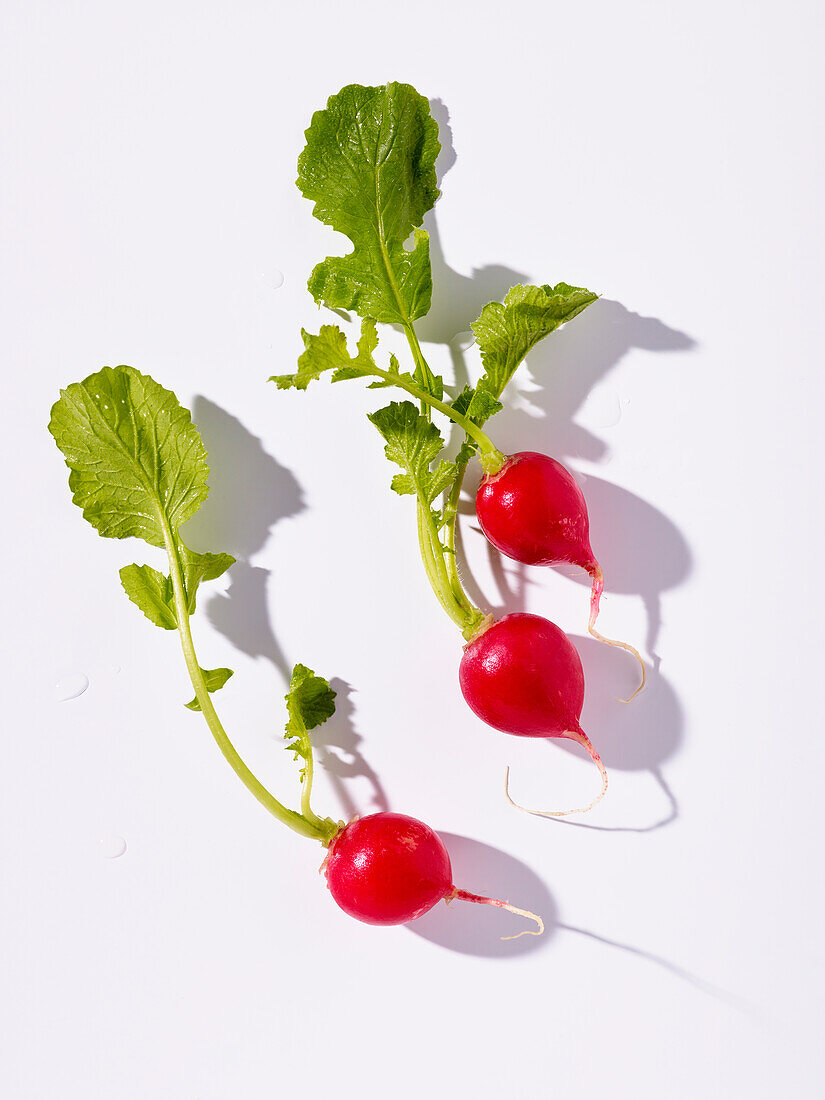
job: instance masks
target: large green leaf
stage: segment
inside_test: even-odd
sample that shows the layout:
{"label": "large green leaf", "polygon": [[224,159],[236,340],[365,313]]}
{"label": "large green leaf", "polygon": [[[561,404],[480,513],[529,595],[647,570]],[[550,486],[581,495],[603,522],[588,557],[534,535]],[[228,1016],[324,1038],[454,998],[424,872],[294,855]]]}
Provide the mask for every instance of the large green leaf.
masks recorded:
{"label": "large green leaf", "polygon": [[84,517],[105,537],[138,537],[153,545],[164,547],[164,527],[174,531],[196,512],[208,494],[206,452],[189,412],[181,406],[173,393],[131,367],[121,366],[114,368],[106,367],[81,382],[69,385],[52,408],[49,428],[70,467],[69,483],[75,503],[82,508]]}
{"label": "large green leaf", "polygon": [[[189,411],[182,407],[173,393],[129,366],[104,369],[65,389],[53,407],[49,427],[70,469],[69,481],[75,503],[82,508],[84,517],[105,537],[136,537],[166,549],[171,570],[180,571],[181,597],[187,616],[194,614],[199,583],[217,578],[235,562],[230,554],[192,551],[181,539],[177,528],[196,513],[207,494],[207,454]],[[125,593],[150,621],[164,629],[181,628],[172,577],[146,565],[130,564],[119,571]],[[233,673],[223,668],[203,672],[208,692],[218,691]],[[186,706],[200,709],[196,698]]]}
{"label": "large green leaf", "polygon": [[[432,208],[438,196],[434,163],[439,151],[438,126],[430,115],[428,101],[410,86],[393,82],[376,88],[350,84],[328,100],[326,109],[316,112],[306,133],[307,145],[299,157],[297,183],[304,196],[313,201],[315,217],[350,238],[354,250],[344,257],[329,257],[314,269],[308,287],[317,301],[383,322],[404,324],[424,315],[429,309],[432,289],[428,235],[419,229],[426,212]],[[414,244],[410,251],[403,246],[415,229]]]}

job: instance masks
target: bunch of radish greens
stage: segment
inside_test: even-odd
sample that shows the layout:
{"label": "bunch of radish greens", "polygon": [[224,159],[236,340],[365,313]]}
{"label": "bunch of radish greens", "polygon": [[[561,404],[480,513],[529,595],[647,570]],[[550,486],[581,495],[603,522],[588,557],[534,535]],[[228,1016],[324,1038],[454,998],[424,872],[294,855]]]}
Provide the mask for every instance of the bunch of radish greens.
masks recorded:
{"label": "bunch of radish greens", "polygon": [[105,538],[137,538],[166,553],[166,574],[148,564],[129,564],[119,571],[125,593],[152,624],[178,634],[194,697],[186,706],[201,713],[223,756],[256,799],[278,820],[301,835],[318,841],[328,850],[322,866],[332,897],[345,912],[370,924],[400,924],[419,917],[439,901],[457,899],[498,906],[536,921],[539,935],[544,928],[540,918],[500,900],[468,893],[454,886],[448,853],[438,835],[424,823],[400,813],[378,813],[347,823],[316,815],[311,804],[314,765],[310,731],[334,715],[335,695],[327,682],[301,663],[294,667],[286,699],[286,745],[301,765],[299,807],[293,810],[277,799],[247,767],[227,735],[211,698],[233,676],[230,668],[202,669],[196,654],[190,625],[200,584],[217,579],[235,563],[227,553],[195,552],[184,542],[179,530],[199,509],[208,494],[207,454],[189,411],[182,407],[173,393],[129,366],[104,369],[68,386],[53,407],[49,428],[69,468],[69,487],[86,520]]}
{"label": "bunch of radish greens", "polygon": [[[480,718],[498,730],[521,736],[571,738],[585,747],[602,774],[602,790],[584,811],[600,800],[607,788],[607,772],[579,722],[585,693],[581,659],[565,634],[549,620],[535,614],[509,614],[497,621],[472,604],[461,582],[456,561],[456,521],[467,464],[476,457],[484,472],[475,502],[479,525],[492,544],[510,558],[529,565],[575,564],[592,577],[589,630],[598,639],[631,651],[641,663],[644,685],[644,664],[634,647],[605,638],[594,628],[605,579],[590,544],[588,514],[583,494],[569,472],[550,456],[528,451],[505,456],[484,428],[502,408],[501,397],[520,363],[536,344],[598,299],[594,292],[566,284],[512,287],[502,303],[488,303],[471,326],[484,370],[478,382],[451,396],[426,361],[414,325],[429,310],[433,291],[428,236],[421,223],[438,198],[435,164],[440,147],[437,124],[430,114],[428,101],[407,84],[391,83],[381,87],[347,86],[329,99],[325,109],[314,113],[298,163],[298,188],[314,205],[314,217],[348,237],[354,247],[347,255],[327,257],[313,269],[307,285],[317,303],[358,314],[362,325],[353,355],[339,325],[323,325],[317,335],[302,331],[304,347],[295,373],[271,378],[280,389],[303,389],[328,371],[333,382],[358,378],[370,379],[369,386],[400,389],[408,398],[388,404],[368,417],[384,438],[386,457],[402,470],[391,479],[392,490],[415,497],[418,542],[425,570],[436,598],[466,639],[458,675],[465,701]],[[379,323],[400,327],[408,341],[411,369],[404,370],[394,353],[377,361]],[[464,434],[455,459],[445,457],[445,441],[432,416],[452,421]],[[562,816],[583,810],[539,811],[544,816]]]}

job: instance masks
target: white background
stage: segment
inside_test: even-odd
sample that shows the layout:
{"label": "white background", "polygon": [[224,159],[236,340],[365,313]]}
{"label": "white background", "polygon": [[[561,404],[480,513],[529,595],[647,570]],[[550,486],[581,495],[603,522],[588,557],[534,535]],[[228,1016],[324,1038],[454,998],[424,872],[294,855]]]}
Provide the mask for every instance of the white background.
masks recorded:
{"label": "white background", "polygon": [[[822,1079],[822,508],[823,6],[814,2],[457,3],[67,3],[7,0],[2,5],[2,283],[5,620],[3,635],[1,1089],[8,1098],[229,1100],[251,1096],[410,1097],[446,1095],[651,1098],[816,1096]],[[457,691],[459,636],[431,596],[417,558],[411,502],[388,492],[391,470],[363,413],[387,398],[355,384],[279,394],[266,377],[293,369],[301,327],[324,322],[304,287],[313,264],[347,244],[316,221],[294,185],[295,163],[311,113],[346,82],[410,81],[431,100],[442,127],[442,197],[426,224],[432,234],[436,307],[420,329],[433,366],[476,370],[472,349],[462,365],[455,336],[514,281],[565,281],[598,289],[604,299],[534,352],[494,430],[504,449],[546,449],[582,475],[607,584],[602,629],[642,646],[654,669],[648,691],[627,709],[614,700],[636,682],[632,659],[583,638],[588,594],[581,577],[501,565],[464,518],[469,590],[484,606],[548,614],[579,642],[588,682],[583,722],[611,770],[610,795],[588,818],[561,824],[516,813],[502,799],[505,763],[518,798],[548,808],[577,802],[597,788],[597,775],[578,749],[497,735],[471,716]],[[422,818],[445,834],[458,884],[542,912],[547,935],[500,942],[519,921],[484,907],[442,906],[409,928],[373,929],[338,912],[316,873],[323,851],[271,821],[231,774],[200,719],[180,706],[191,694],[174,636],[157,631],[122,597],[116,569],[153,551],[97,538],[71,503],[63,463],[44,427],[60,386],[121,361],[150,373],[192,407],[213,461],[212,496],[187,533],[197,548],[234,552],[239,564],[203,598],[194,629],[203,663],[237,670],[216,703],[243,755],[285,800],[297,791],[294,767],[280,746],[286,666],[300,659],[336,681],[341,711],[321,737],[318,807],[338,817],[387,805]],[[77,700],[58,702],[55,682],[82,673],[90,686]],[[119,860],[104,855],[119,836],[128,844]]]}

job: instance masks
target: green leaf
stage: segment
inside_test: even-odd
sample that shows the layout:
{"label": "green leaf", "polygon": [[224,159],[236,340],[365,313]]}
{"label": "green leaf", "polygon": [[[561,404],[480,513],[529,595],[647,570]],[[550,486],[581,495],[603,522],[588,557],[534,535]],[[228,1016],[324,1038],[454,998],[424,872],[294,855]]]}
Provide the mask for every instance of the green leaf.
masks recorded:
{"label": "green leaf", "polygon": [[138,537],[153,545],[164,547],[164,527],[174,531],[196,512],[208,494],[206,453],[189,411],[181,407],[173,393],[129,366],[107,367],[80,382],[69,385],[52,408],[49,428],[70,469],[69,483],[75,503],[83,510],[84,517],[105,537]]}
{"label": "green leaf", "polygon": [[575,317],[597,299],[598,295],[585,289],[560,283],[555,286],[514,286],[508,292],[503,303],[489,303],[483,308],[479,317],[471,326],[481,353],[484,374],[465,410],[479,426],[502,407],[498,401],[518,366],[533,347],[542,339],[561,325]]}
{"label": "green leaf", "polygon": [[[233,670],[226,668],[216,668],[218,669],[208,670],[201,669],[206,685],[208,692],[213,693],[221,689],[233,674]],[[187,708],[193,711],[201,711],[202,707],[195,696],[190,702],[184,704]]]}
{"label": "green leaf", "polygon": [[286,726],[287,749],[295,754],[295,760],[300,758],[308,762],[311,757],[312,749],[308,731],[327,721],[335,712],[335,702],[336,694],[330,687],[327,681],[302,664],[296,664],[293,670],[288,692],[285,697],[288,715]]}
{"label": "green leaf", "polygon": [[357,344],[357,355],[353,358],[349,353],[345,335],[337,325],[324,325],[316,336],[302,329],[302,336],[305,349],[298,360],[298,372],[290,375],[271,376],[269,380],[275,382],[279,389],[296,388],[304,391],[311,381],[317,380],[326,371],[334,370],[333,381],[339,381],[348,378],[363,377],[374,373],[375,365],[373,355],[378,343],[376,326],[372,319],[366,317],[362,322],[360,337]]}
{"label": "green leaf", "polygon": [[[84,516],[104,537],[136,537],[166,549],[173,568],[180,566],[187,615],[194,614],[198,586],[204,581],[217,578],[235,561],[230,554],[192,551],[181,541],[177,528],[196,513],[207,494],[207,455],[197,429],[173,393],[129,366],[104,369],[65,389],[53,407],[49,428],[70,469],[69,482],[75,503],[82,508]],[[120,569],[121,582],[128,597],[151,622],[164,629],[176,629],[179,624],[172,578],[147,565],[132,564]],[[220,689],[232,673],[227,668],[205,673],[209,692]],[[196,699],[187,706],[199,710]]]}
{"label": "green leaf", "polygon": [[187,609],[190,616],[195,613],[197,589],[202,582],[216,579],[222,575],[234,564],[236,559],[228,553],[197,552],[190,549],[178,538],[177,542],[182,569],[184,585],[187,598]]}
{"label": "green leaf", "polygon": [[[432,292],[428,235],[418,228],[439,195],[434,164],[440,148],[437,124],[430,114],[428,101],[410,86],[393,82],[376,88],[350,84],[328,100],[326,108],[315,113],[306,134],[307,144],[299,158],[297,184],[304,196],[314,202],[314,216],[349,238],[355,248],[344,257],[329,257],[314,269],[307,284],[316,301],[383,322],[406,324],[428,312]],[[414,242],[411,251],[403,246],[414,230]]]}
{"label": "green leaf", "polygon": [[428,505],[453,482],[456,472],[455,463],[442,460],[435,469],[429,468],[444,448],[444,441],[437,427],[422,414],[411,401],[393,403],[367,416],[386,440],[385,454],[388,459],[400,466],[405,472],[393,478],[391,486],[399,494],[416,494]]}
{"label": "green leaf", "polygon": [[128,597],[144,614],[154,624],[164,629],[175,630],[178,625],[174,604],[174,596],[171,578],[146,565],[131,564],[122,568],[119,573],[122,585]]}

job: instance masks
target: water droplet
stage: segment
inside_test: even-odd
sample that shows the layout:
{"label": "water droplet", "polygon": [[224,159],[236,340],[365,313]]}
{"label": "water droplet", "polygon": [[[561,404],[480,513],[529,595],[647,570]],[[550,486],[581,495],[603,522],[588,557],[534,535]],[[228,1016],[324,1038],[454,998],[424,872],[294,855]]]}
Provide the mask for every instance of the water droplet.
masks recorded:
{"label": "water droplet", "polygon": [[615,427],[620,422],[622,415],[622,405],[618,393],[609,386],[598,386],[590,392],[580,411],[579,419],[584,427],[594,429]]}
{"label": "water droplet", "polygon": [[122,670],[122,666],[115,663],[113,663],[108,666],[109,670],[112,674],[119,674]]}
{"label": "water droplet", "polygon": [[279,270],[274,268],[263,274],[262,278],[266,285],[272,289],[278,289],[284,284],[284,274]]}
{"label": "water droplet", "polygon": [[471,330],[457,332],[450,340],[450,344],[457,347],[462,350],[465,350],[474,344],[475,338]]}
{"label": "water droplet", "polygon": [[115,859],[120,857],[127,851],[127,843],[124,837],[114,834],[100,839],[99,844],[100,851],[102,856],[108,859]]}
{"label": "water droplet", "polygon": [[68,675],[57,681],[55,685],[55,696],[58,701],[66,701],[77,698],[85,692],[89,686],[89,680],[87,676],[81,673]]}

